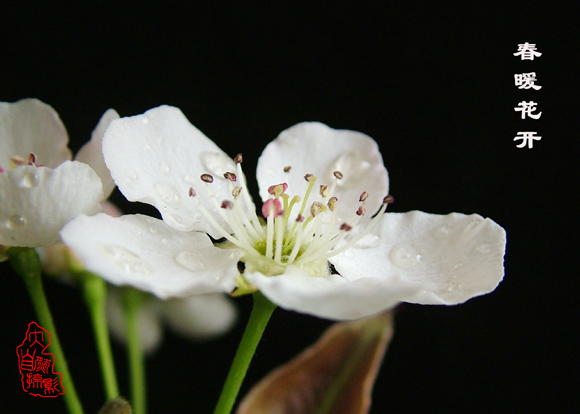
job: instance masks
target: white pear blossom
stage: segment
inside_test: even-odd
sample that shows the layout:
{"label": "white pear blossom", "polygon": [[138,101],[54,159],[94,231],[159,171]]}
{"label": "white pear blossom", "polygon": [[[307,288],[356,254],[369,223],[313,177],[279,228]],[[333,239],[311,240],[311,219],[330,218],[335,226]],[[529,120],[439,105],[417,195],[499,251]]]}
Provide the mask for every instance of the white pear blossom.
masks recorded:
{"label": "white pear blossom", "polygon": [[9,246],[38,247],[60,243],[59,230],[68,222],[81,213],[91,215],[102,211],[101,203],[114,188],[114,183],[102,159],[101,142],[104,131],[112,119],[120,117],[112,110],[106,111],[93,134],[92,140],[80,151],[75,161],[71,161],[71,153],[67,146],[68,136],[59,116],[51,107],[36,99],[25,99],[14,103],[0,102],[0,245]]}
{"label": "white pear blossom", "polygon": [[[155,352],[162,343],[164,325],[179,335],[196,342],[210,340],[222,335],[231,329],[237,318],[237,310],[232,300],[225,295],[221,294],[195,295],[183,298],[172,298],[165,300],[160,300],[152,297],[145,301],[139,311],[138,320],[140,331],[140,341],[142,349],[149,355]],[[122,306],[122,300],[119,290],[110,289],[107,298],[107,315],[110,331],[117,340],[125,342],[127,338],[127,332],[124,312]]]}
{"label": "white pear blossom", "polygon": [[359,132],[332,129],[320,123],[301,123],[288,129],[266,147],[258,162],[257,177],[263,205],[261,212],[265,220],[258,217],[247,188],[240,155],[232,159],[190,123],[177,108],[162,106],[140,115],[113,121],[102,142],[104,158],[118,187],[129,200],[148,203],[160,210],[163,220],[137,215],[114,218],[101,214],[92,217],[80,216],[62,230],[61,236],[92,271],[119,285],[132,285],[163,298],[213,292],[244,293],[258,289],[273,302],[284,308],[332,319],[356,319],[387,309],[402,301],[427,304],[456,304],[494,290],[504,276],[505,231],[491,220],[480,216],[454,213],[444,216],[415,211],[407,213],[384,213],[392,198],[388,193],[388,176],[375,140]]}

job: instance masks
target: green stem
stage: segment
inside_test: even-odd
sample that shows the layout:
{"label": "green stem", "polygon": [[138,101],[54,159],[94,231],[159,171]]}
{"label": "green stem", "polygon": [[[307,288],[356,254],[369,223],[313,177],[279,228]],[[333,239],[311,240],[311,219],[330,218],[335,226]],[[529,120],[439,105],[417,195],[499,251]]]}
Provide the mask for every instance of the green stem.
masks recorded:
{"label": "green stem", "polygon": [[113,357],[107,324],[106,306],[107,298],[107,287],[105,281],[99,277],[89,272],[80,272],[82,277],[84,298],[91,317],[97,348],[99,355],[106,397],[107,401],[114,399],[119,397],[119,392]]}
{"label": "green stem", "polygon": [[141,346],[139,320],[139,311],[141,308],[143,297],[143,293],[136,289],[127,287],[123,289],[123,294],[127,332],[127,343],[129,358],[129,365],[131,388],[131,400],[134,414],[146,414],[146,389],[145,366],[145,357]]}
{"label": "green stem", "polygon": [[41,264],[40,259],[35,249],[22,247],[12,247],[6,252],[10,259],[10,263],[14,270],[18,274],[23,278],[36,313],[41,326],[51,334],[50,351],[54,354],[56,370],[62,374],[62,381],[65,392],[63,396],[66,405],[70,414],[83,414],[83,409],[75,389],[68,367],[57,333],[43,288],[41,276]]}
{"label": "green stem", "polygon": [[254,303],[251,315],[243,335],[228,375],[217,404],[213,414],[229,414],[234,405],[242,383],[259,342],[262,336],[266,326],[276,306],[259,292],[254,293]]}

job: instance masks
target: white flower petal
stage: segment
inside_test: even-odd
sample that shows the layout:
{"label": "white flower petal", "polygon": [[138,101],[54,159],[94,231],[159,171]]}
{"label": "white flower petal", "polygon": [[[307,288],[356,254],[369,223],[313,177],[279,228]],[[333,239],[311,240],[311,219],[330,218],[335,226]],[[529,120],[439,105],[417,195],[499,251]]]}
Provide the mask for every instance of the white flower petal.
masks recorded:
{"label": "white flower petal", "polygon": [[68,222],[80,214],[92,215],[102,211],[101,203],[103,199],[101,180],[88,165],[77,162],[66,161],[54,169],[45,167],[21,166],[0,173],[0,244],[14,246],[37,247],[60,243],[59,231]]}
{"label": "white flower petal", "polygon": [[[103,142],[103,151],[105,160],[118,187],[130,201],[141,201],[155,206],[169,225],[180,230],[194,230],[203,231],[217,238],[222,237],[208,222],[200,212],[196,200],[199,200],[206,209],[215,213],[216,209],[210,199],[203,183],[200,179],[201,174],[208,173],[214,177],[214,182],[208,185],[220,204],[224,199],[232,200],[227,181],[223,176],[223,172],[236,172],[235,163],[221,149],[190,123],[179,109],[167,106],[162,106],[145,112],[145,114],[113,121],[105,134]],[[219,224],[224,226],[224,220],[217,213],[213,216]],[[194,200],[188,196],[190,187],[198,193]]]}
{"label": "white flower petal", "polygon": [[234,324],[237,318],[237,310],[232,301],[229,297],[223,294],[212,294],[210,295],[197,295],[186,298],[175,298],[162,302],[161,307],[165,321],[175,332],[194,340],[208,340],[227,332]]}
{"label": "white flower petal", "polygon": [[36,99],[24,99],[14,103],[0,102],[0,167],[7,171],[11,165],[10,157],[18,156],[26,160],[31,152],[36,155],[38,164],[53,168],[65,161],[71,159],[71,153],[67,146],[68,136],[64,126],[58,115],[52,107]]}
{"label": "white flower petal", "polygon": [[401,301],[426,304],[455,304],[464,302],[472,297],[491,292],[495,289],[504,276],[503,258],[505,251],[506,236],[504,230],[493,221],[474,214],[469,216],[457,213],[446,215],[437,215],[416,211],[405,213],[386,213],[373,232],[361,245],[329,259],[339,273],[346,279],[355,280],[361,277],[372,277],[383,280],[385,284],[394,285],[395,280],[404,280],[415,285],[414,291],[400,297]]}
{"label": "white flower petal", "polygon": [[240,254],[237,250],[225,250],[214,247],[207,235],[203,233],[177,231],[160,220],[140,215],[128,215],[117,218],[102,214],[92,217],[80,216],[62,230],[61,235],[66,244],[77,254],[87,269],[116,285],[130,285],[152,293],[163,299],[176,296],[232,291],[236,285],[235,280],[238,274],[237,265]]}
{"label": "white flower petal", "polygon": [[105,198],[108,198],[114,189],[115,188],[115,184],[107,167],[104,161],[102,149],[102,144],[103,136],[107,128],[112,121],[119,118],[118,114],[114,109],[109,109],[104,113],[92,134],[91,140],[84,145],[79,151],[75,157],[75,160],[88,164],[97,174],[101,179]]}
{"label": "white flower petal", "polygon": [[348,130],[336,130],[320,123],[311,122],[298,124],[282,132],[276,139],[266,146],[258,162],[257,175],[261,199],[268,199],[268,186],[285,182],[286,176],[283,170],[287,165],[292,167],[288,180],[288,193],[291,197],[296,194],[303,196],[308,184],[303,176],[308,173],[318,177],[311,201],[318,200],[318,184],[329,184],[334,180],[333,172],[338,170],[344,174],[343,179],[338,181],[334,195],[338,197],[337,210],[339,217],[346,218],[353,214],[359,206],[359,197],[364,190],[370,193],[365,206],[370,215],[377,211],[388,191],[388,176],[376,143],[373,139],[362,133]]}
{"label": "white flower petal", "polygon": [[[140,338],[140,344],[143,351],[149,356],[156,351],[161,344],[163,336],[160,314],[160,302],[152,298],[144,302],[139,310],[138,319]],[[125,313],[123,309],[121,293],[118,289],[109,288],[107,298],[107,316],[109,329],[113,337],[120,342],[127,343],[127,330]]]}
{"label": "white flower petal", "polygon": [[259,273],[245,274],[247,279],[261,290],[260,291],[274,303],[284,308],[325,318],[340,320],[352,320],[368,316],[395,306],[399,301],[401,296],[414,288],[404,280],[398,281],[393,279],[396,283],[389,285],[376,278],[363,278],[353,281],[347,280],[336,274],[325,277],[314,277],[305,273],[295,266],[289,266],[283,275],[275,276],[266,276]]}

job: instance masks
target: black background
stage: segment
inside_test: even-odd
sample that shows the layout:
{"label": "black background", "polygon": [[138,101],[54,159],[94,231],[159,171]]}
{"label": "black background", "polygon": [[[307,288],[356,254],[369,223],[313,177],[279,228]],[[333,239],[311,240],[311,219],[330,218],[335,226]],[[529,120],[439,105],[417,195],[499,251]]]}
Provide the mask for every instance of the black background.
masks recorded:
{"label": "black background", "polygon": [[[577,346],[572,343],[576,331],[578,279],[576,205],[572,196],[578,188],[577,76],[578,38],[574,13],[559,6],[541,8],[525,2],[494,9],[486,2],[432,4],[336,1],[331,3],[268,5],[256,2],[202,5],[122,5],[117,3],[59,8],[52,2],[4,2],[0,8],[0,100],[10,102],[34,96],[56,108],[68,130],[74,152],[86,141],[102,113],[111,106],[123,116],[136,115],[161,104],[174,105],[231,156],[243,151],[249,181],[262,148],[282,130],[301,121],[321,121],[335,128],[359,130],[378,140],[391,180],[391,192],[397,200],[390,211],[422,210],[433,213],[478,213],[492,218],[507,230],[506,278],[494,293],[455,307],[403,305],[397,310],[396,333],[375,386],[373,413],[413,413],[566,412],[577,406]],[[150,412],[211,412],[249,313],[251,299],[237,299],[241,314],[235,330],[217,341],[196,346],[169,333],[161,350],[147,361]],[[41,399],[22,392],[15,353],[29,322],[36,319],[22,283],[4,262],[1,266],[0,403],[9,412],[64,413],[63,399]],[[104,400],[98,364],[85,308],[77,290],[48,279],[45,287],[85,412],[94,414]],[[330,322],[278,309],[269,324],[242,391],[315,340]],[[514,86],[514,74],[535,71],[542,90],[521,90]],[[518,131],[537,131],[542,138],[532,149],[516,149],[513,139]],[[513,108],[522,100],[536,101],[542,118],[522,120]],[[535,43],[542,56],[531,62],[512,56],[522,42]],[[128,393],[124,348],[116,344],[114,350],[123,394]],[[128,204],[118,192],[113,198],[125,212],[157,214],[154,209]]]}

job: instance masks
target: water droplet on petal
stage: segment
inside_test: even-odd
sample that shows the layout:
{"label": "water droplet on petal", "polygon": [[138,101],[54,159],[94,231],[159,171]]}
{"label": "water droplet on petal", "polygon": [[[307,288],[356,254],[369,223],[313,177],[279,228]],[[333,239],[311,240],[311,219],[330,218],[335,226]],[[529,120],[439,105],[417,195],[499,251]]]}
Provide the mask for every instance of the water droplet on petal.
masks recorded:
{"label": "water droplet on petal", "polygon": [[452,283],[448,288],[447,290],[450,291],[456,291],[460,289],[461,289],[461,284],[456,282],[452,282]]}
{"label": "water droplet on petal", "polygon": [[185,181],[191,184],[197,184],[197,182],[195,178],[193,176],[189,175],[185,175],[184,178]]}
{"label": "water droplet on petal", "polygon": [[199,253],[185,250],[178,253],[174,258],[175,262],[187,269],[193,272],[198,272],[204,269],[204,265],[203,256]]}
{"label": "water droplet on petal", "polygon": [[344,253],[344,256],[348,258],[353,258],[354,256],[354,255],[350,250],[346,250]]}
{"label": "water droplet on petal", "polygon": [[137,255],[125,248],[114,244],[99,245],[98,248],[105,257],[114,264],[128,273],[135,273],[147,275],[151,274],[153,272],[152,268]]}
{"label": "water droplet on petal", "polygon": [[200,154],[200,159],[202,164],[206,170],[205,173],[213,174],[214,178],[218,178],[225,179],[222,175],[226,172],[236,172],[236,167],[234,161],[223,153],[213,152],[209,152],[205,151]]}
{"label": "water droplet on petal", "polygon": [[202,216],[201,212],[197,211],[193,211],[191,214],[191,215],[195,220],[199,220],[203,217]]}
{"label": "water droplet on petal", "polygon": [[162,201],[170,207],[174,209],[179,209],[181,206],[181,198],[175,187],[169,184],[159,182],[152,185],[155,191]]}
{"label": "water droplet on petal", "polygon": [[358,247],[365,248],[369,248],[378,246],[380,243],[380,238],[377,236],[372,234],[368,234],[356,243],[357,248]]}
{"label": "water droplet on petal", "polygon": [[153,226],[149,228],[150,232],[155,234],[156,233],[159,231],[154,227]]}
{"label": "water droplet on petal", "polygon": [[360,151],[356,150],[340,156],[329,168],[326,175],[329,179],[332,179],[334,171],[339,171],[343,174],[343,178],[337,181],[337,187],[349,188],[354,186],[359,182],[360,182],[364,175],[371,166],[369,162],[364,159]]}
{"label": "water droplet on petal", "polygon": [[161,241],[163,245],[164,243],[164,245],[168,244],[168,240],[166,238],[162,238]]}
{"label": "water droplet on petal", "polygon": [[150,223],[151,224],[156,222],[156,219],[152,217],[146,217],[147,224],[148,223]]}
{"label": "water droplet on petal", "polygon": [[25,227],[26,225],[26,219],[23,217],[18,215],[14,215],[4,221],[4,227],[11,230],[17,230]]}
{"label": "water droplet on petal", "polygon": [[482,219],[478,218],[474,218],[467,224],[463,231],[465,233],[467,233],[473,230],[480,225],[483,221]]}
{"label": "water droplet on petal", "polygon": [[147,117],[143,117],[141,118],[143,123],[146,124],[150,123],[149,122],[148,118]]}
{"label": "water droplet on petal", "polygon": [[475,250],[481,253],[487,253],[491,252],[492,248],[492,245],[488,243],[482,243],[477,246],[476,246]]}
{"label": "water droplet on petal", "polygon": [[177,224],[181,224],[182,223],[182,219],[181,216],[180,216],[176,214],[171,214],[170,216]]}
{"label": "water droplet on petal", "polygon": [[399,244],[394,246],[390,253],[390,257],[394,265],[402,269],[410,269],[416,266],[420,262],[421,256],[418,250],[413,246],[406,244]]}
{"label": "water droplet on petal", "polygon": [[452,228],[446,225],[443,225],[443,226],[436,228],[433,233],[435,237],[440,239],[448,236],[452,230]]}
{"label": "water droplet on petal", "polygon": [[160,166],[161,173],[162,171],[164,175],[169,175],[170,171],[170,167],[168,163],[167,162],[163,162]]}
{"label": "water droplet on petal", "polygon": [[138,176],[136,172],[132,170],[126,170],[125,172],[125,176],[127,180],[128,184],[133,185],[131,184],[135,184],[138,180]]}
{"label": "water droplet on petal", "polygon": [[38,186],[40,181],[39,175],[34,172],[27,172],[23,177],[19,184],[20,187],[25,188],[33,188]]}

